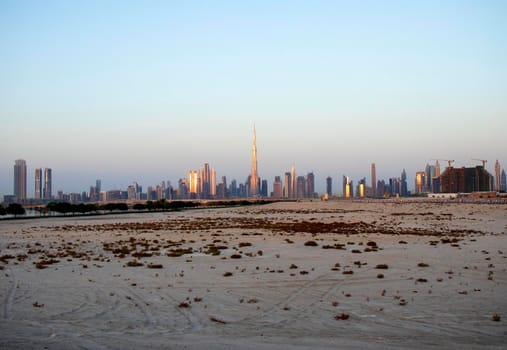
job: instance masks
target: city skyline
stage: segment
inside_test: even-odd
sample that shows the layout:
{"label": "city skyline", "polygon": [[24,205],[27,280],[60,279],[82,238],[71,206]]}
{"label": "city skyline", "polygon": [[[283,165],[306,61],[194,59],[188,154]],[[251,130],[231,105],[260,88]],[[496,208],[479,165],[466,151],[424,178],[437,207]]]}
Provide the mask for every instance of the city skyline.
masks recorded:
{"label": "city skyline", "polygon": [[[95,186],[90,186],[89,191],[66,192],[59,190],[56,196],[52,196],[52,168],[44,168],[44,178],[42,178],[42,168],[35,168],[34,195],[30,196],[27,192],[27,162],[21,158],[14,161],[14,169],[13,194],[4,195],[3,201],[7,203],[18,202],[47,202],[52,200],[76,202],[129,200],[188,199],[213,199],[269,197],[290,199],[317,198],[322,194],[326,198],[333,196],[348,198],[356,197],[379,198],[387,196],[406,196],[430,193],[434,194],[460,192],[468,193],[479,191],[487,192],[491,191],[505,192],[507,187],[505,171],[497,159],[494,166],[495,170],[494,175],[485,168],[487,160],[480,160],[482,164],[473,167],[453,166],[453,160],[447,160],[448,165],[441,175],[439,161],[435,158],[435,165],[426,164],[425,170],[416,172],[413,189],[408,187],[406,170],[402,169],[401,176],[376,180],[376,164],[372,163],[370,167],[371,175],[369,179],[365,176],[357,180],[356,187],[353,179],[343,173],[343,187],[341,193],[332,191],[333,178],[328,176],[325,180],[325,191],[320,192],[315,185],[315,175],[312,171],[298,177],[295,164],[285,174],[283,183],[280,176],[275,176],[271,182],[257,176],[256,181],[252,181],[252,174],[257,174],[257,154],[255,127],[252,148],[252,169],[245,182],[234,179],[228,184],[226,175],[221,176],[221,182],[217,183],[217,171],[208,163],[204,163],[203,168],[198,170],[190,170],[187,177],[179,178],[177,182],[170,180],[162,180],[155,185],[149,184],[143,192],[143,186],[134,180],[125,188],[112,188],[101,190],[102,179],[97,179]],[[252,191],[252,184],[259,187]]]}
{"label": "city skyline", "polygon": [[272,182],[295,163],[300,174],[315,173],[318,192],[323,192],[326,177],[332,176],[336,186],[344,173],[356,182],[371,173],[370,164],[375,162],[377,179],[388,179],[406,169],[409,180],[434,158],[454,159],[456,165],[469,166],[480,164],[473,159],[488,159],[487,168],[492,175],[495,160],[507,165],[507,117],[507,22],[507,4],[501,1],[463,2],[426,1],[409,3],[365,1],[361,3],[317,1],[310,3],[286,1],[234,2],[230,1],[177,3],[158,1],[143,4],[115,1],[38,2],[34,1],[0,2],[0,183],[0,194],[13,194],[12,161],[21,158],[29,164],[27,194],[33,195],[35,167],[52,167],[53,190],[79,191],[99,177],[106,188],[126,188],[133,181],[155,185],[165,178],[175,180],[206,161],[228,178],[243,182],[251,170],[251,125],[255,122],[259,131],[259,176]]}

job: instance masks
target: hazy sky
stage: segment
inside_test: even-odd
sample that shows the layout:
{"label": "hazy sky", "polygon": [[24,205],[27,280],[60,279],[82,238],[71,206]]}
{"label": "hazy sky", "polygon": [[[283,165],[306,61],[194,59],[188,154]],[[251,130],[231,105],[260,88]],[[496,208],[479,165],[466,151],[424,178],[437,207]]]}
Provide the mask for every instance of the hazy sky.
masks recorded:
{"label": "hazy sky", "polygon": [[35,167],[52,167],[54,191],[83,191],[100,178],[105,188],[124,188],[134,180],[146,187],[170,179],[173,184],[206,161],[217,169],[217,175],[244,181],[249,172],[253,122],[257,129],[259,175],[271,183],[275,175],[282,175],[295,162],[298,173],[315,172],[319,191],[323,189],[325,176],[333,176],[337,190],[343,173],[356,179],[368,175],[371,161],[377,164],[378,179],[398,176],[406,167],[411,188],[414,174],[434,158],[456,159],[455,167],[477,164],[471,158],[488,159],[487,167],[491,172],[496,158],[507,168],[507,1],[498,1],[192,1],[42,1],[1,0],[0,13],[0,195],[13,193],[13,160],[26,159],[28,166],[28,195],[33,196],[33,175]]}

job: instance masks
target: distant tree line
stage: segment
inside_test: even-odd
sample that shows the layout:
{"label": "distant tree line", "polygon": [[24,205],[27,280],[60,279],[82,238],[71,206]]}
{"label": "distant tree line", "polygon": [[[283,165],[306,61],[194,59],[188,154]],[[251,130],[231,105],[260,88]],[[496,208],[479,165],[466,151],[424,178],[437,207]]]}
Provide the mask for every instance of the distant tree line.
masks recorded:
{"label": "distant tree line", "polygon": [[0,207],[0,215],[3,216],[8,214],[10,215],[14,215],[16,218],[18,215],[22,215],[26,212],[24,208],[21,204],[15,203],[11,203],[5,209],[1,204]]}
{"label": "distant tree line", "polygon": [[178,210],[186,208],[193,208],[198,207],[202,204],[200,202],[186,201],[167,201],[164,199],[154,201],[147,201],[144,203],[136,203],[133,207],[134,210],[162,211],[173,210]]}
{"label": "distant tree line", "polygon": [[67,213],[78,214],[85,214],[100,211],[126,211],[129,209],[127,203],[107,203],[102,205],[92,204],[78,203],[80,204],[74,204],[66,202],[51,202],[46,205],[45,210],[47,212],[55,212],[63,214],[69,214]]}
{"label": "distant tree line", "polygon": [[[155,201],[147,201],[144,203],[137,203],[132,206],[132,209],[138,211],[169,211],[180,210],[188,208],[209,207],[217,207],[240,206],[255,205],[271,203],[271,201],[259,200],[241,200],[201,202],[197,201],[168,201],[162,199]],[[96,213],[100,211],[109,211],[107,212],[120,211],[125,212],[129,210],[127,203],[121,202],[113,202],[100,205],[91,203],[86,204],[84,203],[74,204],[67,202],[50,202],[44,207],[34,208],[42,214],[47,214],[50,212],[67,215],[68,214],[83,214]],[[6,208],[0,205],[0,216],[11,215],[17,216],[26,214],[25,208],[21,204],[15,203],[11,203]]]}

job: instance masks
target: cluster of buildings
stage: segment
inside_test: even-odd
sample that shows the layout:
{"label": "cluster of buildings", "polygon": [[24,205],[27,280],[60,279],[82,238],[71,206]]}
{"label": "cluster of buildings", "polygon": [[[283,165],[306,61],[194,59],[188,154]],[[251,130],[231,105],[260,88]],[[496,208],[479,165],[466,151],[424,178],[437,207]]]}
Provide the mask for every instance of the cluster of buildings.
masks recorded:
{"label": "cluster of buildings", "polygon": [[[406,170],[404,168],[400,177],[393,177],[387,180],[377,180],[376,171],[376,163],[371,163],[371,181],[369,186],[365,177],[364,177],[357,182],[356,186],[354,186],[354,181],[349,177],[343,174],[342,191],[342,196],[345,198],[361,198],[365,197],[372,198],[382,198],[398,196],[405,197],[411,194],[408,189]],[[327,195],[332,195],[329,191]]]}
{"label": "cluster of buildings", "polygon": [[495,175],[490,174],[485,168],[486,161],[482,159],[482,164],[474,167],[452,167],[452,160],[448,160],[448,165],[445,170],[441,173],[439,163],[437,159],[435,166],[427,165],[425,171],[417,172],[415,179],[415,193],[460,193],[489,192],[493,191],[500,192],[506,192],[506,175],[505,170],[502,170],[498,160],[496,160],[495,167]]}
{"label": "cluster of buildings", "polygon": [[[22,159],[15,160],[14,169],[14,194],[10,195],[4,196],[4,202],[10,203],[13,202],[26,202],[28,198],[27,193],[27,168],[26,161]],[[53,198],[52,191],[52,168],[37,168],[35,171],[35,191],[33,200],[39,201],[50,200]]]}
{"label": "cluster of buildings", "polygon": [[[125,190],[114,190],[102,191],[101,180],[96,180],[95,186],[90,186],[89,191],[78,193],[64,193],[60,190],[53,196],[52,189],[52,170],[48,168],[36,168],[35,173],[35,189],[33,198],[27,196],[27,168],[26,161],[21,159],[16,160],[14,166],[14,194],[4,196],[4,203],[41,204],[56,200],[74,203],[108,201],[126,201],[192,199],[266,198],[289,199],[314,198],[318,197],[315,187],[315,174],[309,171],[305,176],[296,174],[295,165],[282,176],[275,176],[272,186],[272,192],[268,191],[268,180],[259,178],[258,171],[256,133],[254,128],[251,156],[251,172],[244,183],[238,183],[235,179],[228,183],[225,175],[217,182],[216,170],[206,162],[202,169],[190,170],[187,177],[179,179],[176,187],[172,186],[170,181],[163,181],[155,186],[148,186],[145,192],[141,186],[135,181]],[[350,177],[343,175],[341,198],[372,198],[405,197],[412,195],[447,193],[498,192],[506,192],[506,174],[497,160],[495,164],[495,176],[491,175],[485,168],[485,160],[482,160],[482,166],[457,168],[452,166],[452,160],[446,160],[449,164],[442,173],[438,159],[434,165],[427,164],[425,170],[416,172],[413,193],[408,191],[407,175],[404,169],[399,177],[393,177],[387,180],[377,180],[375,163],[371,164],[371,178],[369,184],[364,176],[356,185]],[[325,198],[336,197],[333,192],[333,178],[327,177]]]}

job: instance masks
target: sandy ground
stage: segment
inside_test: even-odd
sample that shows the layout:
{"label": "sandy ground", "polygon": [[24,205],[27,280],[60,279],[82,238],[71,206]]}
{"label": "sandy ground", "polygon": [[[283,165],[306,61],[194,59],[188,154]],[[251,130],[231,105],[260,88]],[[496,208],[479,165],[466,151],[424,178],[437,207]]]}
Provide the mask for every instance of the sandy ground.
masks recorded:
{"label": "sandy ground", "polygon": [[264,206],[82,218],[41,219],[0,222],[0,349],[141,349],[287,349],[470,348],[507,348],[507,205],[462,204],[335,202],[272,203]]}

